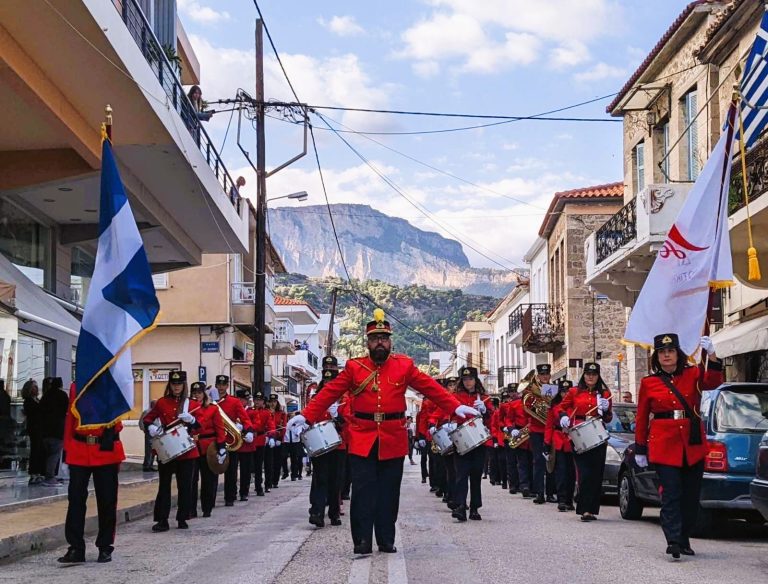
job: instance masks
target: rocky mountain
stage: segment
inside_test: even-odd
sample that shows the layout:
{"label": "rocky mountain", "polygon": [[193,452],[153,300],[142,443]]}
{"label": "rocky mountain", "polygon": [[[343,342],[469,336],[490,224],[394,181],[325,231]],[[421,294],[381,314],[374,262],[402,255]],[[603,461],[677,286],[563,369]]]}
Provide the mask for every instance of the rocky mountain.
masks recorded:
{"label": "rocky mountain", "polygon": [[[416,228],[404,219],[389,216],[366,205],[339,204],[331,206],[342,252],[352,278],[360,280],[379,280],[398,285],[421,285],[436,289],[458,289],[468,293],[501,297],[510,291],[518,281],[518,274],[512,271],[472,268],[459,242]],[[314,277],[345,277],[326,206],[312,206],[276,208],[269,211],[269,232],[273,243],[279,251],[288,271]]]}

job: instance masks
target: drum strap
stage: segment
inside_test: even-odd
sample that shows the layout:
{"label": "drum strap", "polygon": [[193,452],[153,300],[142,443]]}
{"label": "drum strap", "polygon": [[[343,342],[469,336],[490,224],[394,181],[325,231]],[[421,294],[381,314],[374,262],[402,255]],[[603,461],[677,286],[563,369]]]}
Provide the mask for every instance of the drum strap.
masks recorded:
{"label": "drum strap", "polygon": [[353,396],[356,396],[366,389],[368,385],[376,376],[378,371],[374,369],[356,389],[351,392]]}
{"label": "drum strap", "polygon": [[702,444],[701,427],[698,417],[690,406],[685,398],[670,380],[668,376],[663,374],[659,374],[658,377],[665,385],[677,398],[682,404],[688,418],[691,420],[690,424],[689,445],[698,445]]}

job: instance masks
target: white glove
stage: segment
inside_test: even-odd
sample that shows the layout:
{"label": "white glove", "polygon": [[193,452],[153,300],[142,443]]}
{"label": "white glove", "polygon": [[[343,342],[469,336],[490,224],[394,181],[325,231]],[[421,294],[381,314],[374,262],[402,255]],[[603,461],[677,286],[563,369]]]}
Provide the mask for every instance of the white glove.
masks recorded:
{"label": "white glove", "polygon": [[183,422],[187,424],[192,424],[196,421],[193,415],[187,412],[183,412],[179,415],[179,419]]}
{"label": "white glove", "polygon": [[701,338],[700,345],[702,349],[707,351],[710,356],[716,356],[714,344],[709,336],[702,336]]}
{"label": "white glove", "polygon": [[217,459],[217,460],[219,464],[223,464],[225,461],[227,456],[227,452],[225,448],[220,448],[218,452]]}
{"label": "white glove", "polygon": [[512,429],[510,433],[510,434],[512,438],[516,438],[520,435],[520,431],[517,429]]}
{"label": "white glove", "polygon": [[288,430],[292,430],[298,426],[303,426],[306,424],[306,420],[304,416],[300,414],[296,414],[292,419],[288,421],[286,428]]}
{"label": "white glove", "polygon": [[483,414],[486,413],[486,407],[484,403],[481,399],[477,399],[474,403],[474,408]]}
{"label": "white glove", "polygon": [[542,455],[545,460],[545,461],[549,462],[550,458],[550,454],[547,452],[543,452]]}
{"label": "white glove", "polygon": [[608,410],[610,405],[609,401],[607,398],[599,397],[597,399],[597,405],[598,409],[604,412]]}
{"label": "white glove", "polygon": [[570,423],[570,418],[566,415],[567,416],[562,416],[560,419],[560,425],[562,429],[566,429],[569,427]]}
{"label": "white glove", "polygon": [[417,444],[420,449],[424,449],[426,446],[426,440],[422,439],[420,440],[419,440]]}
{"label": "white glove", "polygon": [[275,446],[275,440],[272,438],[271,437],[268,441],[268,447],[270,448],[274,448]]}
{"label": "white glove", "polygon": [[246,443],[252,443],[254,439],[254,436],[252,432],[247,432],[244,436],[243,438]]}
{"label": "white glove", "polygon": [[455,422],[449,422],[445,424],[444,425],[444,426],[449,433],[455,430],[458,426]]}
{"label": "white glove", "polygon": [[646,455],[642,455],[636,454],[635,457],[635,462],[637,466],[641,468],[645,468],[648,467],[648,460]]}
{"label": "white glove", "polygon": [[243,425],[241,423],[237,422],[235,425],[238,431],[242,432],[243,428]]}
{"label": "white glove", "polygon": [[336,418],[338,414],[338,409],[339,405],[337,403],[333,403],[327,410],[331,417]]}
{"label": "white glove", "polygon": [[479,416],[480,412],[476,409],[465,405],[461,405],[455,409],[455,415],[462,418],[473,417]]}
{"label": "white glove", "polygon": [[162,434],[163,430],[162,426],[159,426],[152,424],[148,426],[148,432],[151,438],[152,437],[156,437]]}
{"label": "white glove", "polygon": [[434,426],[430,426],[432,427],[429,427],[428,431],[430,435],[430,436],[434,435],[434,434],[437,430],[438,429]]}
{"label": "white glove", "polygon": [[281,445],[281,441],[279,440],[275,440],[275,446],[279,446]]}
{"label": "white glove", "polygon": [[510,428],[505,426],[505,427],[502,428],[503,433],[508,434],[510,433]]}
{"label": "white glove", "polygon": [[494,443],[493,446],[494,448],[498,448],[499,446],[499,444],[498,443]]}

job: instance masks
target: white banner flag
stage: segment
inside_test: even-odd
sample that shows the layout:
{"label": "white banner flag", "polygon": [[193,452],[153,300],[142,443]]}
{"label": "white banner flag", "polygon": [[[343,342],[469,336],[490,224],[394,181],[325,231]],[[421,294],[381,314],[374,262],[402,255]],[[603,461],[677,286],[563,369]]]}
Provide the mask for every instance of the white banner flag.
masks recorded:
{"label": "white banner flag", "polygon": [[733,273],[727,219],[728,195],[730,182],[735,106],[728,111],[728,123],[704,168],[691,190],[656,259],[633,308],[624,336],[624,343],[652,347],[654,335],[677,332],[682,350],[689,356],[695,353],[699,345],[706,317],[710,287],[719,288],[733,285]]}

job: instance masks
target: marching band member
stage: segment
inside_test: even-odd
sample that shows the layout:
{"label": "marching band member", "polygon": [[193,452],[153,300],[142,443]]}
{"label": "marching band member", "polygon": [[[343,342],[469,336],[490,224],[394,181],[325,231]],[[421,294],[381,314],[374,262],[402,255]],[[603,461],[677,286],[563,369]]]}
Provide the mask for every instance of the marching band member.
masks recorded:
{"label": "marching band member", "polygon": [[[339,459],[344,453],[337,448],[321,455],[313,457],[313,472],[310,493],[310,508],[309,523],[319,527],[324,527],[325,508],[328,507],[328,515],[332,526],[341,525],[340,512],[341,492]],[[320,395],[326,382],[330,382],[338,376],[338,372],[333,370],[327,370],[322,373],[322,380],[313,399]],[[320,421],[327,420],[335,420],[339,418],[339,402],[334,402],[328,408]]]}
{"label": "marching band member", "polygon": [[506,441],[506,434],[505,429],[513,395],[517,396],[517,383],[508,383],[506,389],[501,392],[501,402],[497,417],[497,423],[499,432],[500,448],[503,452],[499,453],[504,456],[507,475],[507,483],[510,494],[516,494],[520,487],[517,456],[517,449],[510,448]]}
{"label": "marching band member", "polygon": [[215,444],[219,464],[223,464],[227,456],[226,445],[226,431],[220,411],[216,406],[212,397],[219,397],[213,390],[208,390],[203,393],[200,404],[200,408],[192,412],[196,420],[197,443],[199,455],[198,462],[200,473],[200,504],[204,519],[210,517],[212,510],[215,505],[218,487],[218,476],[209,466],[207,456],[208,449],[211,444]]}
{"label": "marching band member", "polygon": [[[473,520],[482,520],[478,510],[482,505],[482,496],[481,492],[483,467],[485,459],[485,448],[477,447],[463,455],[457,454],[455,459],[456,469],[456,480],[453,501],[456,506],[452,512],[452,517],[462,522],[467,521],[467,500],[468,490],[470,495],[469,518]],[[493,406],[482,399],[484,389],[477,373],[477,369],[473,367],[465,367],[461,369],[460,385],[455,396],[459,402],[467,406],[471,406],[481,414],[485,420],[489,420],[493,412]]]}
{"label": "marching band member", "polygon": [[557,413],[558,407],[565,395],[572,388],[572,382],[568,380],[562,380],[559,384],[559,391],[550,404],[545,431],[545,452],[550,453],[554,448],[555,464],[555,475],[558,511],[563,512],[574,510],[573,501],[576,474],[571,441],[560,425]]}
{"label": "marching band member", "polygon": [[247,389],[236,389],[236,396],[241,402],[246,412],[250,426],[255,436],[254,440],[249,443],[244,442],[237,452],[239,471],[239,500],[242,502],[248,501],[251,479],[253,475],[253,465],[254,455],[257,445],[258,435],[253,426],[253,408],[250,404],[251,400],[251,392]]}
{"label": "marching band member", "polygon": [[73,389],[70,393],[70,403],[65,420],[64,443],[65,461],[69,467],[68,504],[65,523],[65,537],[69,546],[67,552],[56,561],[63,564],[85,563],[85,545],[84,534],[89,482],[92,476],[98,512],[98,532],[95,543],[99,550],[97,563],[110,563],[113,549],[117,519],[118,476],[120,464],[126,458],[119,435],[123,427],[121,422],[117,422],[114,426],[77,430],[77,421],[72,411],[72,406],[75,395]]}
{"label": "marching band member", "polygon": [[[494,397],[491,401],[494,409],[490,422],[491,425],[490,430],[492,434],[493,449],[491,455],[494,461],[496,471],[495,476],[496,483],[506,490],[508,483],[508,476],[506,462],[506,454],[504,448],[504,434],[501,428],[500,419],[501,414],[500,409],[500,400]],[[504,391],[501,396],[505,396]]]}
{"label": "marching band member", "polygon": [[474,408],[462,405],[430,377],[419,370],[410,358],[392,353],[391,326],[384,318],[383,310],[378,309],[374,312],[375,320],[366,325],[368,356],[349,360],[337,378],[329,382],[301,414],[294,417],[290,424],[313,423],[321,419],[330,405],[348,391],[351,411],[349,452],[352,471],[351,527],[355,554],[371,554],[374,529],[380,552],[395,553],[395,523],[397,519],[404,460],[408,450],[407,430],[403,424],[406,410],[405,393],[409,386],[434,401],[446,412],[454,412],[461,417],[479,415]]}
{"label": "marching band member", "polygon": [[[171,506],[171,476],[176,475],[177,495],[177,506],[176,521],[179,529],[188,529],[187,519],[190,513],[192,478],[194,463],[197,453],[193,449],[165,463],[158,461],[159,480],[158,491],[154,507],[154,519],[155,523],[152,527],[153,532],[169,531],[168,519]],[[158,399],[154,408],[147,413],[143,420],[151,437],[158,437],[174,422],[180,422],[190,427],[195,424],[195,418],[188,410],[189,403],[188,399],[187,376],[185,371],[175,370],[170,373],[164,396]]]}
{"label": "marching band member", "polygon": [[[583,373],[576,387],[570,389],[562,400],[558,407],[558,417],[561,428],[566,429],[570,426],[584,421],[595,412],[606,422],[610,422],[612,418],[611,395],[600,374],[600,364],[593,362],[589,362],[584,365]],[[607,441],[601,445],[582,453],[575,453],[574,458],[578,473],[578,497],[576,512],[584,522],[596,520],[599,513],[607,445]]]}
{"label": "marching band member", "polygon": [[[199,496],[200,472],[199,449],[196,447],[194,451],[192,478],[191,499],[189,510],[188,519],[196,518],[198,515],[197,511]],[[206,387],[204,382],[198,381],[190,384],[190,405],[189,410],[193,412],[198,407],[202,405],[204,394]],[[196,434],[199,428],[195,428]]]}
{"label": "marching band member", "polygon": [[282,447],[282,436],[286,427],[287,419],[287,415],[283,410],[278,398],[277,394],[273,393],[269,397],[267,404],[268,408],[271,412],[275,428],[271,435],[272,439],[270,446],[272,454],[270,468],[265,467],[265,475],[269,484],[270,488],[278,488],[282,468],[284,451]]}
{"label": "marching band member", "polygon": [[[444,482],[442,501],[453,511],[456,506],[454,499],[454,494],[456,486],[456,453],[452,452],[446,455],[439,455],[445,477]],[[444,413],[440,408],[435,406],[433,416],[433,426],[440,427],[445,424],[449,424],[455,428],[450,416]],[[446,388],[451,394],[455,394],[458,390],[459,382],[459,377],[455,376],[446,377]]]}
{"label": "marching band member", "polygon": [[[530,447],[533,471],[531,489],[535,496],[534,504],[545,504],[545,484],[546,462],[544,456],[544,425],[538,418],[526,413],[530,434],[528,442]],[[549,384],[551,380],[551,366],[548,362],[536,365],[536,374],[538,381],[541,385]]]}
{"label": "marching band member", "polygon": [[420,464],[422,484],[425,484],[429,478],[430,487],[432,482],[429,472],[428,465],[429,462],[428,451],[431,447],[431,437],[428,432],[428,426],[427,417],[425,414],[425,407],[428,402],[427,398],[423,398],[421,407],[417,413],[415,422],[416,424],[416,445],[418,446],[420,454]]}
{"label": "marching band member", "polygon": [[[250,426],[250,419],[239,399],[228,394],[230,380],[229,376],[221,374],[216,376],[215,387],[219,397],[217,403],[223,412],[234,423],[242,435],[244,443],[250,443],[255,439]],[[229,464],[225,472],[224,491],[225,506],[233,506],[237,494],[238,452],[229,452]]]}
{"label": "marching band member", "polygon": [[254,395],[254,406],[249,412],[251,427],[255,435],[253,458],[253,471],[255,490],[257,496],[264,496],[265,492],[263,487],[264,473],[265,453],[268,447],[269,436],[275,431],[274,419],[270,411],[265,406],[264,394],[258,390]]}
{"label": "marching band member", "polygon": [[[524,410],[521,395],[516,392],[510,397],[512,398],[502,416],[502,422],[504,425],[504,432],[508,434],[513,438],[517,438],[522,430],[528,425],[528,415]],[[527,440],[514,449],[512,448],[517,465],[518,484],[523,498],[532,498],[531,487],[532,465],[530,446],[530,440]]]}
{"label": "marching band member", "polygon": [[680,554],[694,556],[689,539],[697,515],[705,457],[708,451],[704,425],[700,415],[701,391],[714,389],[724,382],[721,362],[717,359],[711,339],[706,336],[701,338],[701,347],[708,352],[708,368],[687,366],[687,357],[680,348],[678,336],[674,332],[655,336],[652,358],[652,374],[642,379],[639,391],[635,437],[635,463],[642,468],[647,467],[649,462],[654,463],[661,486],[662,507],[660,516],[662,528],[667,541],[666,553],[677,559]]}

